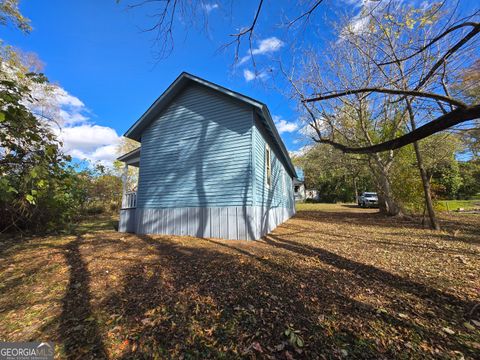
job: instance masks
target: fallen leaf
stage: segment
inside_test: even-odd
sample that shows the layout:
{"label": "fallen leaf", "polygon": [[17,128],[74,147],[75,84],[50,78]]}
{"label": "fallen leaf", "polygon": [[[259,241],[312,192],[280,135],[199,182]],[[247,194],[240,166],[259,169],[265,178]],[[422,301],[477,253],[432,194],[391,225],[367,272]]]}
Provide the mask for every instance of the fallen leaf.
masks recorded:
{"label": "fallen leaf", "polygon": [[454,333],[456,332],[451,329],[447,327],[442,328],[443,331],[448,334],[451,335],[456,334]]}
{"label": "fallen leaf", "polygon": [[253,342],[252,344],[252,348],[257,351],[261,353],[263,353],[263,350],[259,342]]}
{"label": "fallen leaf", "polygon": [[292,354],[288,351],[285,351],[285,355],[284,353],[286,359],[289,360],[294,360],[294,358]]}

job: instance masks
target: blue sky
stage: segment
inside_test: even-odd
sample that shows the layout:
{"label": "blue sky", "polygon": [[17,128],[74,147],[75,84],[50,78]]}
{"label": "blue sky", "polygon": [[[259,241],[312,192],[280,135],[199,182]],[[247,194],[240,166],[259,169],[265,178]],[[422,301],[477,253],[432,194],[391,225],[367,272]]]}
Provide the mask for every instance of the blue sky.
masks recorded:
{"label": "blue sky", "polygon": [[[67,121],[62,132],[66,150],[77,158],[86,157],[95,160],[111,160],[115,155],[113,146],[120,137],[183,70],[189,72],[265,102],[276,119],[283,138],[289,150],[295,150],[302,146],[298,129],[295,104],[282,94],[286,90],[286,85],[272,79],[268,75],[256,80],[251,60],[246,60],[236,68],[232,67],[234,56],[233,47],[221,52],[220,47],[230,40],[228,34],[251,21],[256,1],[240,2],[231,10],[222,8],[222,2],[204,1],[210,7],[205,13],[208,17],[208,30],[204,31],[202,20],[187,33],[181,21],[177,22],[174,48],[170,56],[157,61],[152,33],[144,33],[140,30],[152,24],[149,15],[154,8],[144,8],[126,11],[126,2],[118,4],[113,0],[96,0],[66,1],[62,0],[26,1],[20,3],[21,12],[32,20],[33,31],[26,35],[10,27],[2,29],[2,37],[8,44],[18,47],[24,51],[36,53],[45,65],[43,70],[51,82],[60,85],[59,104]],[[296,14],[293,4],[287,1],[283,3],[267,3],[253,43],[259,70],[274,65],[274,60],[286,55],[288,47],[284,42],[285,30],[278,26],[289,13]],[[247,53],[245,42],[240,50],[240,58]]]}
{"label": "blue sky", "polygon": [[293,35],[282,23],[299,15],[298,2],[289,0],[266,1],[260,17],[253,44],[257,69],[257,78],[250,59],[241,60],[247,53],[247,43],[243,42],[239,52],[240,64],[234,67],[234,47],[219,52],[220,47],[230,41],[229,34],[250,23],[258,1],[225,1],[203,0],[204,9],[202,13],[208,21],[207,31],[202,20],[192,25],[186,17],[178,19],[175,24],[174,49],[168,58],[157,60],[153,42],[154,34],[140,31],[152,25],[151,15],[156,8],[147,7],[126,11],[126,5],[134,0],[122,0],[119,5],[113,0],[90,0],[74,1],[56,0],[34,1],[23,0],[21,4],[21,12],[32,20],[33,31],[26,35],[10,27],[3,28],[0,36],[7,43],[28,52],[35,52],[45,64],[44,71],[50,81],[59,85],[55,100],[65,124],[60,135],[65,144],[65,150],[75,157],[108,162],[116,157],[116,145],[121,135],[125,132],[182,71],[189,72],[259,100],[267,104],[288,149],[295,152],[309,141],[298,131],[300,126],[295,103],[288,98],[289,86],[277,76],[270,75],[269,68],[278,69],[278,59],[288,66],[294,57],[291,45],[312,47],[320,51],[327,40],[334,40],[329,23],[339,14],[356,15],[367,0],[343,0],[322,4],[311,19],[318,24],[314,35],[311,28]]}

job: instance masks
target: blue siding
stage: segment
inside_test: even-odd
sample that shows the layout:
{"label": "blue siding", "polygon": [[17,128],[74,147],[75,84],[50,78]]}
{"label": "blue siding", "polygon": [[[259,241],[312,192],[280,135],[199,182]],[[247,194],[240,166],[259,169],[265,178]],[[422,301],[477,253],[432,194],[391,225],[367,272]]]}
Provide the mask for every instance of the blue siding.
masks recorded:
{"label": "blue siding", "polygon": [[[259,121],[257,119],[253,128],[253,151],[254,173],[254,205],[269,208],[282,207],[291,209],[294,208],[293,193],[293,186],[292,179],[286,170],[284,164],[280,161],[278,151],[272,143],[272,141]],[[271,185],[267,187],[266,178],[266,144],[269,144],[271,151]]]}
{"label": "blue siding", "polygon": [[252,135],[253,113],[252,108],[201,85],[193,84],[185,88],[146,130],[142,133],[140,167],[137,204],[137,208],[158,208],[248,206],[253,205],[252,164]]}

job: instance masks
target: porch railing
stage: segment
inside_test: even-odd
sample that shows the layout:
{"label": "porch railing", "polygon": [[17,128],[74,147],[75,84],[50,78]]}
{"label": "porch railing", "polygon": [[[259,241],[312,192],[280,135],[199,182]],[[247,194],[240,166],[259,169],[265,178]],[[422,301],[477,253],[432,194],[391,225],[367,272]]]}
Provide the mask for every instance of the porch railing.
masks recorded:
{"label": "porch railing", "polygon": [[137,192],[127,192],[126,194],[125,192],[122,202],[122,208],[125,209],[132,208],[136,208],[137,200]]}

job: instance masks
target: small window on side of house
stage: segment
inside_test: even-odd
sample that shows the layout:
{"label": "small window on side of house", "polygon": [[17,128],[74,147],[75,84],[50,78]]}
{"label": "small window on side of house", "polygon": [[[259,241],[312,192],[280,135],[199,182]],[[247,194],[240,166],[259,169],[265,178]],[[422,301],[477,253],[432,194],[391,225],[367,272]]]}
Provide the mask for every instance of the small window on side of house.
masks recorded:
{"label": "small window on side of house", "polygon": [[266,171],[266,183],[269,188],[271,185],[271,150],[269,146],[267,144],[266,147],[266,157],[265,161]]}

